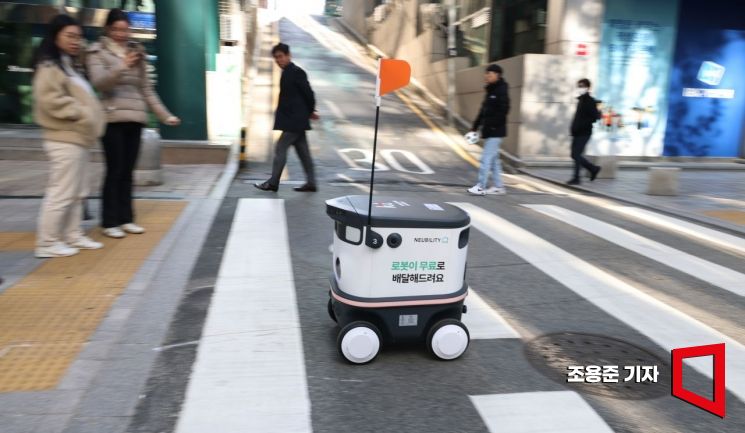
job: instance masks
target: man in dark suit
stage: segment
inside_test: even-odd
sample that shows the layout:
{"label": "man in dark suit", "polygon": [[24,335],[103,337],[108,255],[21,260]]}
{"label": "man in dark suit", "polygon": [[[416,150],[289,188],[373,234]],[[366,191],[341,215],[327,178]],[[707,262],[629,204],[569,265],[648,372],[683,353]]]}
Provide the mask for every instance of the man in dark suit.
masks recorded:
{"label": "man in dark suit", "polygon": [[570,129],[570,133],[573,138],[571,146],[571,156],[574,161],[573,176],[571,180],[566,183],[570,185],[578,185],[581,183],[579,174],[581,166],[589,171],[591,181],[595,180],[601,168],[593,164],[586,159],[583,155],[587,144],[590,139],[592,133],[593,125],[601,116],[597,108],[597,102],[589,93],[591,85],[589,79],[583,78],[577,84],[579,96],[576,111]]}
{"label": "man in dark suit", "polygon": [[283,131],[276,145],[271,177],[263,183],[253,185],[258,189],[277,192],[281,174],[286,163],[289,146],[294,146],[300,159],[307,178],[306,183],[299,187],[295,187],[294,190],[304,192],[315,192],[317,188],[313,164],[306,136],[306,131],[311,129],[310,120],[317,120],[319,116],[315,110],[315,97],[308,81],[306,72],[291,61],[289,45],[280,43],[272,48],[272,54],[278,66],[283,70],[280,82],[280,89],[278,105],[275,114],[275,121],[273,129]]}

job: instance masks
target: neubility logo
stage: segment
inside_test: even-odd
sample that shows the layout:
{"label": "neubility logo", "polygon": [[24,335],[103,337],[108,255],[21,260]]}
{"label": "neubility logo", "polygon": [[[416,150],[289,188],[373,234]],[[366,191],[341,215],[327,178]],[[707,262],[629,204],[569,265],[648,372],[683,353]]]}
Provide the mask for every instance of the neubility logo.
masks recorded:
{"label": "neubility logo", "polygon": [[701,65],[697,75],[697,79],[702,82],[709,85],[715,86],[719,85],[722,79],[726,69],[725,67],[716,63],[709,61],[704,61]]}

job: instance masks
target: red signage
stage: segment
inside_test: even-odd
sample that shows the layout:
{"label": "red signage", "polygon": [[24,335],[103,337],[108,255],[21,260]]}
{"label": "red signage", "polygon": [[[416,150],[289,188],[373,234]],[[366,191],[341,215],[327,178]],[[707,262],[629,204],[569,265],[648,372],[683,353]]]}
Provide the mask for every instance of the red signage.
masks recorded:
{"label": "red signage", "polygon": [[[718,416],[724,419],[726,410],[725,363],[725,343],[710,345],[682,348],[672,350],[672,395],[682,400]],[[701,357],[704,356],[713,356],[714,378],[713,376],[714,394],[714,399],[710,400],[684,388],[683,385],[683,360],[688,358]]]}

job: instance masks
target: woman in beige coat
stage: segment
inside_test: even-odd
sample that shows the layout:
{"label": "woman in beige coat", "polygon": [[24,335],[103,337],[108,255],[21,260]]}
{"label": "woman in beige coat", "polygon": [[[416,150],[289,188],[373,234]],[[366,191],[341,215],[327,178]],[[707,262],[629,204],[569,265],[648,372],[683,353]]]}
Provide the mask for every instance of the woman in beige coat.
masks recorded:
{"label": "woman in beige coat", "polygon": [[149,107],[165,125],[174,126],[180,124],[180,120],[169,112],[153,89],[147,74],[144,47],[130,39],[129,20],[125,12],[112,8],[107,17],[104,36],[87,50],[86,61],[88,74],[92,84],[99,91],[107,122],[107,128],[102,140],[106,161],[106,171],[102,196],[102,226],[104,235],[115,238],[123,238],[128,233],[139,234],[145,232],[144,228],[134,223],[134,214],[132,206],[132,176],[139,151],[142,129],[147,122]]}
{"label": "woman in beige coat", "polygon": [[44,148],[50,162],[50,172],[40,213],[35,254],[39,258],[71,256],[78,253],[80,249],[99,249],[104,245],[85,236],[81,228],[83,200],[88,195],[88,182],[89,150],[101,136],[105,126],[101,106],[91,86],[77,69],[74,61],[81,49],[82,29],[74,19],[66,15],[58,15],[48,24],[48,31],[39,48],[34,64],[33,91],[35,121],[43,128]]}

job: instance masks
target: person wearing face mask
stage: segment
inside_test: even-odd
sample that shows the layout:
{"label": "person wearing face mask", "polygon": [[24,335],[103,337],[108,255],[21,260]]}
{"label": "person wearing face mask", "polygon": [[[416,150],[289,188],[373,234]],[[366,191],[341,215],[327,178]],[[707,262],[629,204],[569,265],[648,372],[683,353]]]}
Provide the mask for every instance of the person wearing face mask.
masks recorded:
{"label": "person wearing face mask", "polygon": [[35,55],[33,80],[34,120],[42,127],[45,152],[49,160],[50,167],[48,181],[40,211],[35,253],[38,258],[62,257],[75,255],[82,249],[100,249],[104,245],[86,236],[81,228],[83,208],[83,201],[88,194],[89,150],[103,134],[105,123],[102,108],[93,90],[76,63],[82,44],[82,28],[72,17],[62,14],[54,17],[48,25],[46,34]]}
{"label": "person wearing face mask", "polygon": [[589,162],[583,155],[592,133],[593,124],[602,116],[597,108],[597,102],[589,93],[591,85],[589,79],[583,78],[577,82],[578,94],[578,102],[575,114],[570,129],[570,133],[572,137],[571,156],[574,161],[573,177],[566,183],[570,185],[578,185],[581,183],[579,174],[580,170],[580,166],[588,170],[590,174],[590,180],[594,181],[600,171],[600,167]]}
{"label": "person wearing face mask", "polygon": [[104,36],[87,50],[86,64],[91,83],[100,93],[107,120],[106,132],[102,139],[106,163],[106,171],[102,195],[102,225],[104,235],[114,238],[124,238],[126,233],[135,234],[145,233],[145,229],[134,222],[135,217],[132,204],[132,193],[133,173],[141,142],[141,132],[148,120],[148,108],[153,111],[159,120],[167,126],[178,126],[181,120],[169,112],[153,89],[146,67],[144,46],[130,39],[130,23],[127,14],[119,9],[111,9],[107,17]]}

